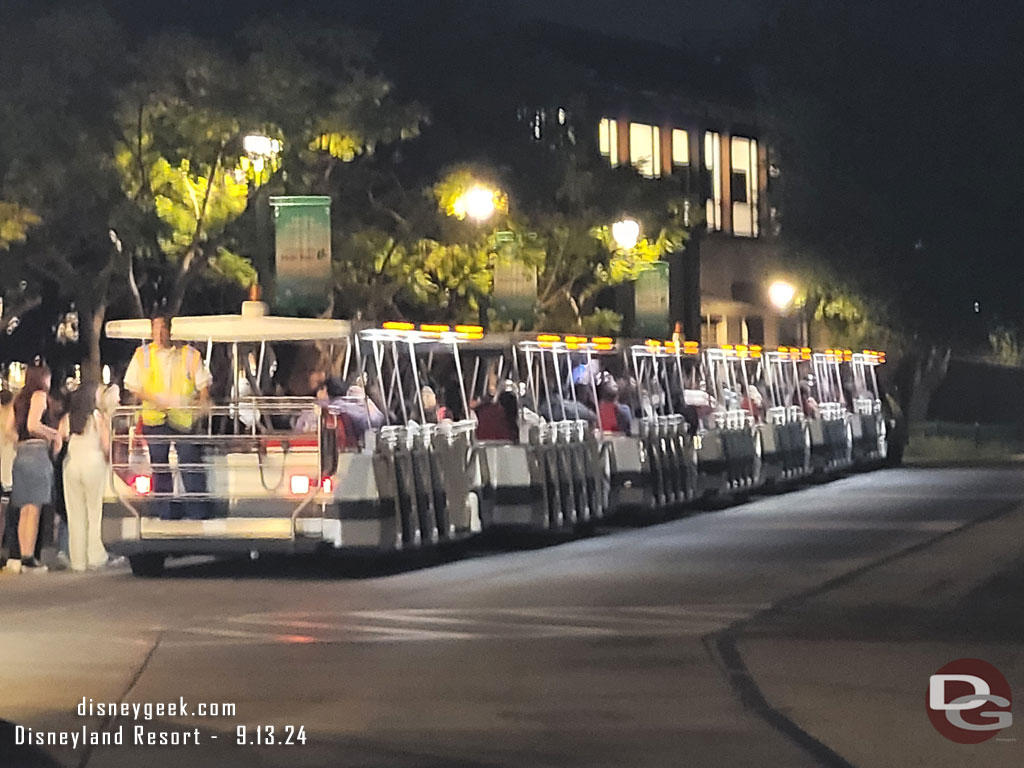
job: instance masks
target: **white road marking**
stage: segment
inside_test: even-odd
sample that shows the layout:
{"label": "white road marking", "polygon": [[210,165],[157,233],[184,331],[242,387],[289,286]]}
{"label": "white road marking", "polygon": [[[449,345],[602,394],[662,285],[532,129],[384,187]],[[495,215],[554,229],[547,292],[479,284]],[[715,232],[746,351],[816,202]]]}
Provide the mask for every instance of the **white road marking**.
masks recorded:
{"label": "white road marking", "polygon": [[722,629],[731,623],[769,607],[762,603],[720,604],[639,606],[558,606],[491,608],[415,608],[384,610],[360,610],[347,612],[257,613],[228,617],[224,624],[192,627],[165,638],[164,644],[177,645],[435,642],[480,640],[527,640],[569,638],[662,637],[696,637]]}

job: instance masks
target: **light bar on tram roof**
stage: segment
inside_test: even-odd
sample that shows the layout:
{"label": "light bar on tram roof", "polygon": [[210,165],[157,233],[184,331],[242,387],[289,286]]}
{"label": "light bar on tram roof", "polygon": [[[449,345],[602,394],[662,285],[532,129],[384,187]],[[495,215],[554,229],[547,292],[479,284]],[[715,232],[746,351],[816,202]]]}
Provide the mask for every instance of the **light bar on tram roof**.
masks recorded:
{"label": "light bar on tram roof", "polygon": [[863,357],[863,362],[872,365],[884,364],[886,361],[886,353],[883,351],[864,349],[861,354]]}
{"label": "light bar on tram roof", "polygon": [[389,336],[395,340],[420,341],[440,340],[448,342],[461,341],[474,341],[483,339],[483,330],[481,326],[473,325],[457,325],[453,327],[446,324],[423,323],[418,326],[413,323],[405,321],[390,321],[382,323],[381,329],[369,329],[372,336]]}
{"label": "light bar on tram roof", "polygon": [[582,335],[568,334],[564,336],[558,334],[540,333],[533,339],[524,340],[518,344],[522,348],[565,349],[573,351],[612,352],[615,348],[615,341],[610,337],[590,337]]}
{"label": "light bar on tram roof", "polygon": [[693,356],[699,355],[699,342],[693,341],[683,341],[682,344],[673,340],[646,339],[643,344],[636,344],[631,347],[634,354],[649,354],[653,356],[666,355],[674,356],[678,354]]}

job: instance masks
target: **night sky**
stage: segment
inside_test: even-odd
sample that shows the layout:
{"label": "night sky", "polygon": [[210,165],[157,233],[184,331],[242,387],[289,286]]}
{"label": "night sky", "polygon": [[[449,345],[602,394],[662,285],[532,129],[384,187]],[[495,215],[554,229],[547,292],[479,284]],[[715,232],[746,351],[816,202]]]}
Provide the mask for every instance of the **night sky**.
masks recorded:
{"label": "night sky", "polygon": [[693,32],[703,35],[714,33],[745,35],[753,31],[766,4],[763,0],[556,0],[515,0],[507,5],[518,15],[547,19],[561,23],[590,28],[604,32],[674,44],[686,41],[689,32]]}
{"label": "night sky", "polygon": [[[456,23],[461,16],[477,15],[514,20],[541,19],[616,35],[686,46],[700,45],[709,37],[731,39],[742,38],[752,33],[766,8],[770,6],[768,0],[332,0],[225,0],[178,0],[172,4],[147,0],[93,0],[134,28],[169,26],[187,27],[197,32],[204,29],[220,34],[229,32],[254,15],[297,15],[307,13],[314,16],[343,22],[366,14],[392,17],[402,14],[403,8],[435,8]],[[8,13],[36,13],[59,0],[0,0],[0,6]]]}

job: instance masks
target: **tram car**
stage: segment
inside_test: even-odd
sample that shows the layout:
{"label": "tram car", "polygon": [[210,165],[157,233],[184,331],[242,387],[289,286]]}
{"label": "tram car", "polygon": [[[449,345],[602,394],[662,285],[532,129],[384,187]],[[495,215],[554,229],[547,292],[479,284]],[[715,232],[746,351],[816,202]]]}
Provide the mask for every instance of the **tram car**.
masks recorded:
{"label": "tram car", "polygon": [[[220,359],[221,396],[215,406],[192,406],[188,434],[168,435],[145,430],[138,406],[121,407],[111,417],[111,472],[104,502],[103,539],[110,552],[127,556],[136,575],[159,575],[169,556],[363,550],[385,552],[443,545],[490,530],[580,531],[625,509],[666,513],[706,497],[731,498],[818,474],[877,465],[888,456],[888,433],[876,371],[883,353],[734,346],[703,349],[695,342],[656,341],[618,343],[609,337],[485,334],[479,326],[385,323],[382,327],[354,330],[347,321],[273,317],[260,302],[246,302],[239,315],[180,317],[172,321],[172,341],[197,347],[208,363]],[[317,394],[299,397],[278,394],[270,385],[276,360],[288,357],[287,348],[315,346],[331,379],[310,386]],[[149,320],[109,321],[107,337],[145,342],[150,334]]]}

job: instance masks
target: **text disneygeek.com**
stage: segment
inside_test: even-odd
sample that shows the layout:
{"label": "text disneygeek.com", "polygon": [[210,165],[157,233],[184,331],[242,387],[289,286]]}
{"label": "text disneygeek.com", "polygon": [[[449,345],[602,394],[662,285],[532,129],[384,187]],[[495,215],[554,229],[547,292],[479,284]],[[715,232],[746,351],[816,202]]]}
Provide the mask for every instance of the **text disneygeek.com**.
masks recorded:
{"label": "text disneygeek.com", "polygon": [[190,702],[181,697],[175,702],[106,702],[84,697],[75,710],[77,717],[99,719],[99,724],[78,726],[67,730],[43,730],[21,725],[14,726],[15,746],[57,746],[75,749],[94,746],[193,746],[220,741],[228,744],[257,746],[306,744],[305,728],[300,725],[245,725],[232,723],[214,728],[219,733],[203,732],[197,727],[168,729],[164,723],[158,728],[150,724],[154,719],[176,718],[237,718],[237,705],[229,702]]}

